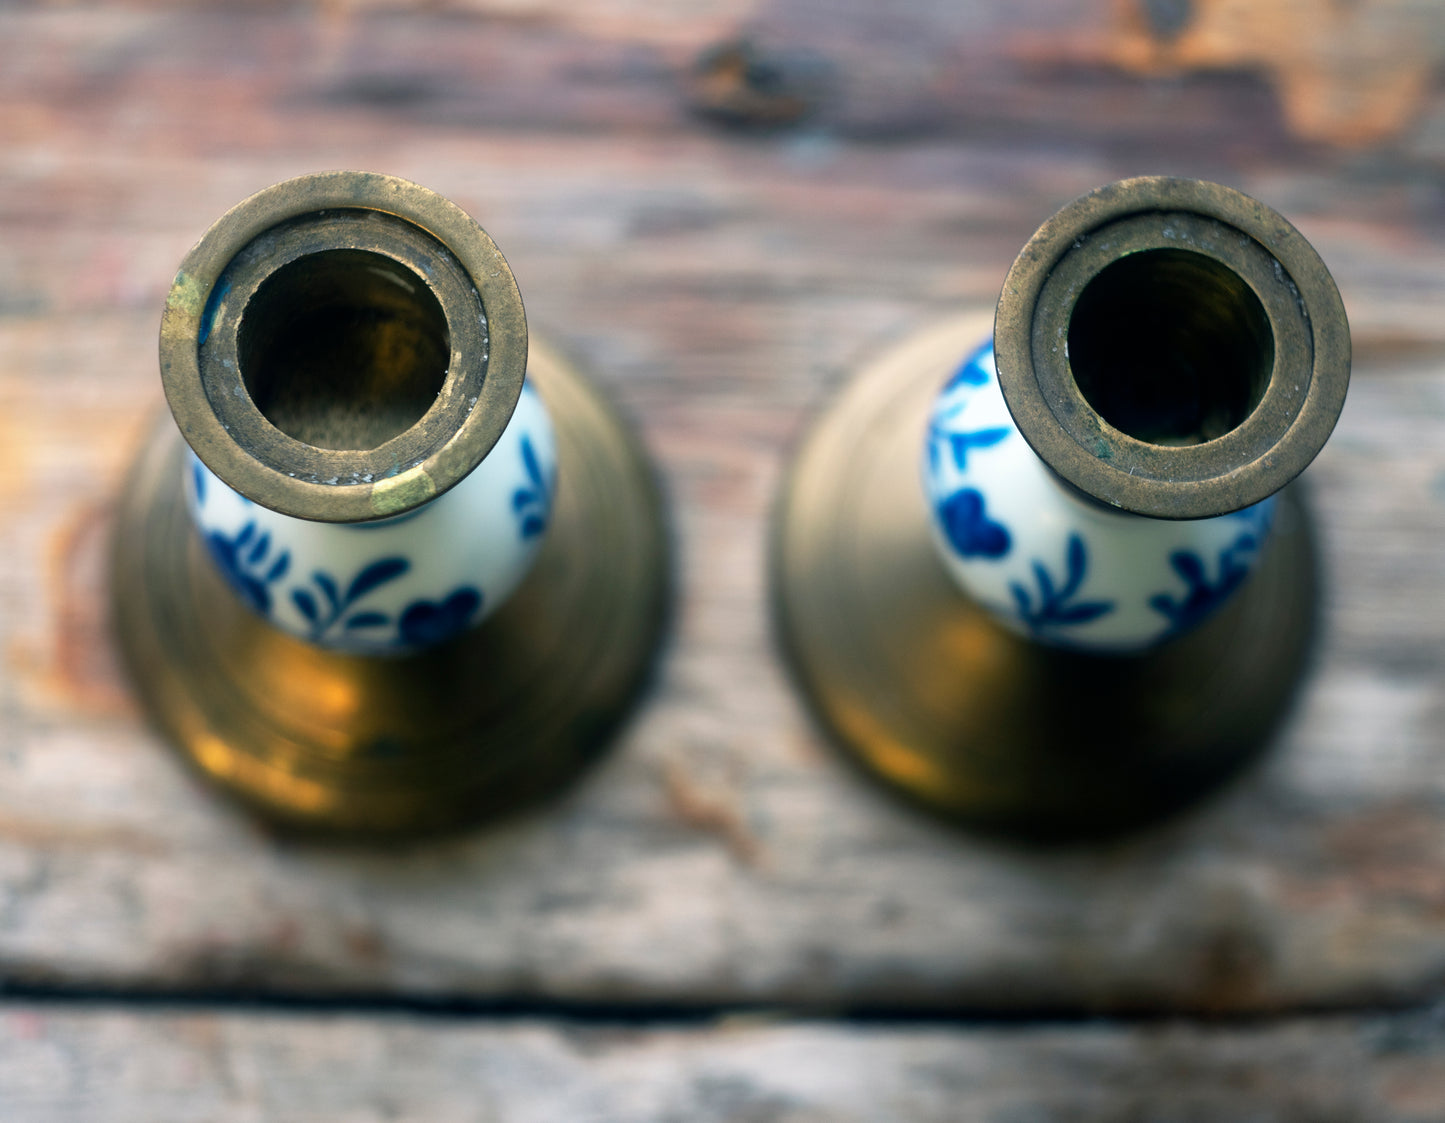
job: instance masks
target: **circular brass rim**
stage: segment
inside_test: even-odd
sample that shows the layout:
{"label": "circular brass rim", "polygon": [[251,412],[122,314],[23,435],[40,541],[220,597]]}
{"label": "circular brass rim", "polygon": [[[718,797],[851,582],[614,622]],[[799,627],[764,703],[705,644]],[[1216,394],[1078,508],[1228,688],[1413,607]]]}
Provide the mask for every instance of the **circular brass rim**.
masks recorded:
{"label": "circular brass rim", "polygon": [[1138,657],[1093,656],[1048,648],[1010,633],[957,590],[935,554],[919,471],[928,410],[941,385],[988,332],[988,314],[958,317],[911,338],[866,365],[810,430],[793,464],[772,521],[771,578],[779,638],[791,669],[819,723],[867,774],[945,818],[1016,837],[1050,841],[1102,837],[1142,826],[1193,803],[1233,778],[1263,751],[1287,713],[1307,664],[1317,613],[1315,550],[1307,514],[1293,488],[1282,493],[1270,542],[1253,577],[1218,614],[1187,635]]}
{"label": "circular brass rim", "polygon": [[[1102,503],[1154,518],[1202,518],[1239,510],[1274,494],[1307,466],[1329,438],[1343,405],[1349,382],[1350,340],[1344,307],[1331,275],[1311,245],[1280,214],[1242,193],[1217,184],[1169,177],[1141,177],[1110,184],[1071,202],[1041,226],[1010,268],[996,311],[994,338],[1001,388],[1018,427],[1035,452],[1063,479]],[[1210,258],[1236,273],[1261,301],[1275,338],[1274,367],[1262,399],[1243,422],[1224,436],[1185,448],[1142,442],[1114,427],[1093,408],[1075,383],[1066,348],[1059,345],[1081,292],[1102,270],[1125,255],[1153,249],[1187,250]]]}
{"label": "circular brass rim", "polygon": [[535,346],[529,372],[551,413],[558,440],[558,481],[551,524],[533,570],[512,597],[481,625],[435,648],[401,657],[363,657],[325,651],[281,633],[243,606],[217,575],[187,516],[181,485],[184,445],[167,418],[137,460],[119,511],[113,577],[114,626],[125,664],[153,722],[190,763],[232,796],[277,825],[304,832],[359,838],[426,834],[509,815],[563,789],[599,756],[649,678],[665,625],[670,588],[670,552],[660,493],[644,451],[628,427],[574,368],[547,347]]}
{"label": "circular brass rim", "polygon": [[[304,176],[266,188],[222,215],[185,258],[171,288],[162,318],[160,348],[162,381],[176,424],[202,461],[230,487],[262,505],[294,517],[331,522],[365,521],[404,513],[452,487],[480,463],[504,430],[519,397],[527,366],[527,329],[522,301],[509,265],[488,235],[464,211],[431,190],[397,177],[345,170]],[[454,263],[459,279],[437,281],[437,292],[453,336],[451,359],[437,402],[406,432],[373,450],[316,449],[284,434],[261,414],[234,370],[227,379],[221,362],[203,362],[202,350],[214,346],[213,333],[235,332],[242,308],[231,309],[221,279],[247,247],[311,217],[361,213],[376,219],[363,238],[350,231],[336,248],[365,248],[392,255],[418,275]],[[407,238],[412,230],[426,239]]]}

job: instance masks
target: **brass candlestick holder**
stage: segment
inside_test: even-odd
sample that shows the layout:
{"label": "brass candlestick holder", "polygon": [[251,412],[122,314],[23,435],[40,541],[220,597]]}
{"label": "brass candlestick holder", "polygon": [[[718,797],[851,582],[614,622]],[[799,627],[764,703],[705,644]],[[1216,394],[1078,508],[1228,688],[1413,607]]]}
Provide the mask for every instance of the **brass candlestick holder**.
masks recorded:
{"label": "brass candlestick holder", "polygon": [[156,724],[200,771],[264,816],[293,828],[369,836],[434,831],[514,811],[558,789],[596,757],[644,683],[663,627],[669,556],[658,488],[639,443],[575,367],[547,348],[529,346],[525,317],[511,270],[488,236],[460,209],[426,189],[391,177],[346,171],[303,177],[260,192],[221,217],[181,265],[167,303],[161,331],[161,369],[171,411],[137,461],[121,501],[112,592],[118,639],[137,691]]}
{"label": "brass candlestick holder", "polygon": [[773,588],[786,655],[819,720],[868,772],[935,811],[995,831],[1043,839],[1105,835],[1147,823],[1189,804],[1234,776],[1270,742],[1302,678],[1316,627],[1318,560],[1309,512],[1292,480],[1323,446],[1341,410],[1349,378],[1349,335],[1343,307],[1328,271],[1308,243],[1274,211],[1232,190],[1201,182],[1148,176],[1107,186],[1070,204],[1042,226],[1008,273],[990,336],[988,314],[959,317],[903,343],[864,368],[820,419],[801,448],[775,516]]}

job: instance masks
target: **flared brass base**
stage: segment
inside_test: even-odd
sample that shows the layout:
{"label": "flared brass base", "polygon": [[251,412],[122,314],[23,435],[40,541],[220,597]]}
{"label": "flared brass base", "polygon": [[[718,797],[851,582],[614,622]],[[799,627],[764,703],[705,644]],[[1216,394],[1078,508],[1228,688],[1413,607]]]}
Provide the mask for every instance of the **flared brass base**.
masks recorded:
{"label": "flared brass base", "polygon": [[991,315],[980,313],[951,320],[879,357],[847,387],[805,440],[775,515],[772,563],[776,616],[791,666],[821,722],[868,771],[932,809],[985,829],[1042,840],[1103,836],[1138,827],[1184,807],[1229,780],[1261,752],[1284,716],[1305,668],[1317,615],[1317,560],[1309,518],[1294,486],[1281,493],[1274,533],[1254,575],[1219,614],[1194,631],[1144,656],[1118,657],[1069,653],[1028,642],[999,626],[952,585],[931,542],[919,469],[928,409],[943,381],[992,329]]}
{"label": "flared brass base", "polygon": [[192,528],[181,489],[184,446],[168,414],[133,469],[120,510],[113,587],[116,631],[137,690],[156,724],[205,774],[263,815],[293,828],[362,836],[425,833],[475,822],[523,808],[564,785],[597,756],[647,677],[662,630],[669,583],[668,545],[659,490],[634,436],[578,372],[534,339],[527,369],[553,417],[558,443],[558,483],[551,526],[534,568],[518,591],[487,621],[454,640],[412,656],[367,658],[324,651],[282,634],[244,607],[223,583]]}

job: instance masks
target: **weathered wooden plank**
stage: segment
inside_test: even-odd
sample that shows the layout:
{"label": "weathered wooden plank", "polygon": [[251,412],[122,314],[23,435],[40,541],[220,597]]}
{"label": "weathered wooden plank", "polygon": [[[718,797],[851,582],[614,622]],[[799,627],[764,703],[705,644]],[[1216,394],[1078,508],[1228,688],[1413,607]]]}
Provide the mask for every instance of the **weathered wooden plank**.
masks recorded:
{"label": "weathered wooden plank", "polygon": [[1108,1120],[1249,1120],[1264,1123],[1419,1123],[1438,1119],[1445,1099],[1445,1036],[1438,1014],[1294,1021],[1263,1027],[1209,1027],[1183,1023],[1128,1027],[1095,1024],[1047,1028],[967,1028],[734,1022],[685,1028],[580,1027],[542,1020],[494,1023],[416,1017],[96,1010],[13,1006],[0,1009],[0,1107],[13,1123],[150,1123],[269,1120],[363,1123],[386,1121],[548,1123],[734,1123],[908,1120],[912,1123],[1085,1123]]}
{"label": "weathered wooden plank", "polygon": [[[708,96],[686,77],[700,53],[723,42],[745,42],[761,73],[750,80],[800,96],[798,120],[816,133],[885,141],[929,135],[1133,146],[1185,160],[1202,147],[1265,156],[1302,138],[1356,142],[1400,135],[1424,112],[1431,96],[1430,67],[1445,54],[1445,18],[1433,7],[1399,0],[1328,19],[1328,0],[1297,0],[1275,7],[1225,0],[1200,3],[1180,35],[1161,34],[1149,24],[1144,0],[998,0],[966,5],[917,0],[884,9],[862,0],[819,6],[809,0],[721,0],[693,11],[677,6],[517,4],[485,1],[437,5],[328,4],[320,13],[248,3],[189,13],[163,1],[120,12],[93,12],[87,26],[45,8],[0,12],[11,43],[43,35],[48,50],[37,56],[15,48],[0,83],[26,93],[28,128],[54,128],[62,115],[95,121],[126,107],[123,132],[162,147],[172,142],[159,132],[173,122],[212,154],[299,145],[315,112],[333,113],[333,142],[344,142],[383,121],[417,127],[676,131]],[[249,109],[253,128],[231,129],[228,122]]]}
{"label": "weathered wooden plank", "polygon": [[[1190,100],[1206,139],[1185,169],[1229,180],[1289,212],[1335,268],[1361,345],[1352,397],[1335,439],[1310,471],[1329,560],[1330,606],[1318,671],[1279,749],[1258,773],[1203,813],[1143,838],[1064,852],[1024,852],[939,829],[866,786],[815,734],[773,652],[765,599],[765,520],[793,439],[852,363],[882,342],[961,305],[991,302],[1009,260],[1040,219],[1077,191],[1141,168],[1128,146],[1172,127],[1169,106],[1132,106],[1124,135],[1099,122],[1065,150],[1044,127],[1016,144],[980,128],[880,142],[864,129],[738,138],[695,123],[649,61],[633,95],[591,104],[578,90],[627,72],[622,15],[605,35],[549,8],[546,20],[356,17],[329,65],[338,84],[367,77],[382,54],[403,74],[425,74],[435,46],[442,84],[472,80],[462,29],[549,60],[535,80],[512,72],[497,86],[546,101],[517,117],[491,107],[466,120],[402,105],[300,95],[323,24],[305,13],[194,17],[160,12],[0,11],[0,653],[0,965],[10,979],[165,987],[295,988],[688,1003],[744,1001],[990,1009],[1264,1009],[1420,999],[1445,979],[1445,408],[1445,230],[1427,156],[1406,164],[1229,146],[1225,103]],[[642,427],[667,482],[681,556],[679,614],[655,690],[607,763],[562,803],[487,833],[376,854],[274,841],[195,784],[132,713],[104,636],[105,513],[158,393],[153,338],[165,287],[184,249],[227,205],[270,182],[327,164],[373,167],[418,179],[455,198],[483,221],[513,261],[535,325],[578,353]],[[1030,71],[1002,62],[995,79],[1024,100],[1041,94]],[[636,38],[684,60],[685,28]]]}

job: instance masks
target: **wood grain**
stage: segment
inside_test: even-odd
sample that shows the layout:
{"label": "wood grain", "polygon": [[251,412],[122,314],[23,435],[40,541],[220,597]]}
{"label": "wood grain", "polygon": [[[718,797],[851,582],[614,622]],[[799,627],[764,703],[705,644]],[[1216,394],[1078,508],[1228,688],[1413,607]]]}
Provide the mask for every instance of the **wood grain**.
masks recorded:
{"label": "wood grain", "polygon": [[836,1123],[908,1120],[912,1123],[1102,1123],[1117,1120],[1247,1120],[1269,1123],[1419,1123],[1436,1120],[1445,1097],[1445,1042],[1437,1015],[1291,1021],[1264,1027],[1119,1026],[968,1028],[729,1022],[666,1028],[339,1015],[80,1010],[20,1006],[0,1014],[0,1106],[26,1123],[239,1123],[260,1119],[305,1123],[676,1123]]}
{"label": "wood grain", "polygon": [[[1034,1011],[1273,1011],[1429,1001],[1445,984],[1445,229],[1429,96],[1410,145],[1349,151],[1300,142],[1256,74],[1237,71],[1166,80],[1018,53],[1019,35],[1071,30],[1106,12],[1095,4],[926,5],[881,33],[860,0],[829,21],[809,6],[716,4],[694,19],[686,6],[477,4],[429,10],[0,7],[0,912],[0,974],[29,986],[459,995],[537,1001]],[[942,314],[991,303],[1009,262],[1039,221],[1079,191],[1143,170],[1202,175],[1239,186],[1291,216],[1336,272],[1358,340],[1355,382],[1337,434],[1308,474],[1327,549],[1328,628],[1298,714],[1265,766],[1202,812],[1147,836],[1094,848],[1026,852],[944,829],[893,802],[840,762],[808,721],[773,650],[764,564],[769,507],[801,427],[862,356]],[[666,482],[681,560],[675,628],[653,691],[605,764],[560,804],[483,834],[381,853],[297,845],[270,837],[197,783],[136,718],[106,634],[106,514],[159,394],[154,337],[169,277],[188,245],[230,204],[275,180],[331,165],[406,175],[456,199],[484,224],[513,263],[534,325],[580,358],[641,428]],[[693,115],[685,75],[697,50],[742,28],[788,64],[807,45],[836,83],[797,129],[721,132]]]}

